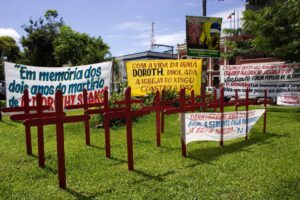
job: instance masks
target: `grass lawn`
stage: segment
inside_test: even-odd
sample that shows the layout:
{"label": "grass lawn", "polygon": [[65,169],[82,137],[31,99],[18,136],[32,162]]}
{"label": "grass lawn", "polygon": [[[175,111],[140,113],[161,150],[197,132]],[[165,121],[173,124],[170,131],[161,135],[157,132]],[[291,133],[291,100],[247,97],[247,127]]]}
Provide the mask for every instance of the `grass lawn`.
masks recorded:
{"label": "grass lawn", "polygon": [[142,118],[133,124],[134,151],[135,171],[131,172],[127,171],[127,161],[125,127],[111,128],[112,159],[105,158],[104,143],[104,130],[91,128],[91,146],[85,145],[83,124],[65,124],[65,143],[67,178],[67,189],[63,190],[58,188],[55,131],[55,126],[47,126],[44,133],[46,165],[44,169],[38,167],[36,128],[32,128],[33,156],[26,156],[24,128],[22,124],[10,121],[6,116],[0,124],[0,199],[141,199],[296,199],[300,199],[300,109],[293,108],[269,107],[267,134],[262,134],[263,119],[261,118],[251,131],[250,139],[246,141],[241,139],[225,142],[224,147],[219,147],[218,142],[193,142],[187,146],[187,158],[181,158],[180,131],[180,123],[177,115],[167,116],[166,120],[165,131],[162,135],[162,147],[156,147],[154,114]]}

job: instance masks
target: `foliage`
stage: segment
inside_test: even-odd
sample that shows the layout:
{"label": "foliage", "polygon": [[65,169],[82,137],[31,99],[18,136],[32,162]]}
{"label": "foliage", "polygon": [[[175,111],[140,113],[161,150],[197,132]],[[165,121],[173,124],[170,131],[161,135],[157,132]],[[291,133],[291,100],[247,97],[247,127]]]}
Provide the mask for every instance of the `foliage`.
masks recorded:
{"label": "foliage", "polygon": [[[177,98],[178,98],[177,92],[174,90],[164,90],[163,95],[161,91],[160,94],[161,101],[172,101],[176,99]],[[147,106],[152,106],[155,100],[156,93],[157,92],[153,91],[149,93],[148,92],[147,96],[144,97],[144,105]]]}
{"label": "foliage", "polygon": [[66,64],[79,65],[93,63],[101,62],[105,60],[105,56],[109,55],[109,47],[103,41],[101,37],[96,38],[94,37],[90,37],[88,34],[76,32],[67,26],[62,26],[58,35],[54,41],[54,53],[56,61],[60,65]]}
{"label": "foliage", "polygon": [[284,1],[282,0],[275,3],[256,12],[249,10],[244,12],[243,21],[243,28],[246,34],[252,35],[256,37],[252,41],[252,43],[254,50],[261,52],[269,56],[275,56],[283,59],[289,62],[300,62],[300,14],[299,9],[300,5],[300,1],[296,0],[288,0]]}
{"label": "foliage", "polygon": [[120,82],[121,78],[121,70],[119,61],[115,59],[115,58],[114,56],[111,60],[113,61],[112,76],[113,77],[112,80],[113,78],[112,82],[114,83],[116,82]]}
{"label": "foliage", "polygon": [[278,2],[282,2],[282,0],[249,0],[247,1],[249,5],[256,9],[260,9],[266,6],[272,5],[273,3]]}
{"label": "foliage", "polygon": [[[251,39],[247,39],[233,40],[228,39],[227,41],[226,39],[227,52],[224,52],[222,56],[223,57],[228,59],[229,58],[235,57],[237,56],[241,56],[249,58],[254,57],[264,57],[265,55],[260,52],[259,52],[256,50],[255,49]],[[246,35],[243,29],[241,28],[237,29],[225,29],[224,28],[223,33],[227,35],[232,36],[242,37]]]}
{"label": "foliage", "polygon": [[[106,158],[104,148],[104,129],[91,129],[91,146],[86,146],[84,140],[84,125],[80,123],[65,124],[65,142],[67,190],[58,189],[55,126],[44,126],[46,168],[38,168],[37,153],[37,139],[36,128],[32,128],[33,157],[26,155],[24,132],[24,127],[22,123],[10,121],[8,116],[4,117],[3,122],[0,122],[0,193],[1,199],[276,199],[300,199],[300,156],[299,152],[300,134],[300,109],[283,108],[278,106],[269,108],[268,113],[267,135],[262,133],[263,122],[262,118],[252,129],[249,140],[245,141],[243,138],[225,142],[224,147],[220,147],[217,142],[194,142],[187,145],[187,158],[182,158],[181,154],[180,131],[180,122],[177,115],[165,115],[165,131],[162,135],[162,144],[161,148],[156,147],[155,132],[155,114],[144,117],[137,123],[133,123],[133,141],[135,170],[129,173],[127,167],[126,136],[125,127],[112,128],[110,133],[112,158]],[[80,114],[76,111],[68,114]],[[280,108],[281,112],[277,112]]]}
{"label": "foliage", "polygon": [[20,50],[16,43],[16,41],[12,38],[8,36],[1,36],[0,39],[0,57],[2,62],[5,59],[7,61],[13,62],[17,60],[19,57]]}
{"label": "foliage", "polygon": [[87,34],[74,31],[68,26],[66,26],[62,18],[60,18],[56,10],[47,10],[43,18],[41,16],[39,19],[35,20],[30,19],[28,25],[23,25],[24,29],[27,33],[27,37],[22,36],[21,42],[24,48],[25,64],[40,66],[61,66],[65,64],[76,65],[80,65],[101,62],[105,60],[107,56],[110,56],[108,44],[104,43],[101,37],[92,37]]}
{"label": "foliage", "polygon": [[14,62],[20,57],[20,50],[16,43],[16,41],[12,38],[8,36],[1,36],[0,39],[0,80],[3,80],[4,78],[3,62],[5,61]]}
{"label": "foliage", "polygon": [[30,19],[28,25],[23,25],[23,27],[28,36],[22,36],[21,40],[24,50],[25,56],[29,61],[29,63],[24,63],[27,64],[39,66],[59,66],[55,59],[53,52],[54,52],[54,39],[58,36],[60,28],[64,25],[63,18],[58,19],[58,14],[56,10],[47,10],[43,18],[41,16],[39,19],[35,20]]}

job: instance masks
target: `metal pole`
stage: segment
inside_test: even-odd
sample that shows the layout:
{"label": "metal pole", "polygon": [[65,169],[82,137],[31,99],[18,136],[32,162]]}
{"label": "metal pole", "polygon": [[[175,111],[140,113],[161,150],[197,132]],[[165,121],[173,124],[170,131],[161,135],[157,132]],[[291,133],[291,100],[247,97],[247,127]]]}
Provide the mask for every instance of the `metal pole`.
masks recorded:
{"label": "metal pole", "polygon": [[206,16],[206,6],[207,4],[206,0],[202,0],[202,10],[203,16]]}

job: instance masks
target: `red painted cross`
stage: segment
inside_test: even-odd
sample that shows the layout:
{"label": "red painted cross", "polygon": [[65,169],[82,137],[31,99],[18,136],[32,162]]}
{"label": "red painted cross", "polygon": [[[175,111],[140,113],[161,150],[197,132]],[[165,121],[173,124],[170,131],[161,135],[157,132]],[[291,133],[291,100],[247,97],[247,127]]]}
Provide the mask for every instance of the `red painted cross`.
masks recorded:
{"label": "red painted cross", "polygon": [[[113,105],[117,105],[118,106],[114,108],[110,108],[109,103],[108,97],[108,93],[107,89],[104,90],[103,95],[103,102],[101,103],[89,103],[87,99],[87,92],[86,88],[83,92],[83,100],[84,98],[83,104],[66,106],[65,108],[68,109],[76,109],[83,108],[84,110],[84,114],[90,115],[95,114],[99,114],[103,115],[103,113],[108,112],[110,112],[125,111],[125,107],[122,106],[126,103],[126,102],[122,100],[113,102]],[[104,117],[103,120],[103,124],[105,132],[105,147],[106,157],[109,158],[111,157],[110,138],[110,122],[109,118]],[[89,121],[85,121],[85,125],[86,141],[87,145],[90,145],[90,136]],[[131,103],[142,103],[142,100],[131,99]]]}
{"label": "red painted cross", "polygon": [[[172,100],[166,100],[167,96],[166,98],[166,92],[164,89],[162,92],[160,105],[163,106],[167,106],[165,107],[171,108],[173,107],[174,101]],[[161,131],[163,134],[164,130],[164,113],[165,112],[161,111]]]}
{"label": "red painted cross", "polygon": [[109,110],[105,112],[104,111],[103,117],[104,115],[104,120],[108,120],[104,124],[104,126],[105,130],[109,132],[109,120],[111,119],[120,118],[124,118],[125,116],[126,122],[126,126],[127,146],[128,166],[129,171],[135,170],[134,169],[133,156],[133,152],[132,131],[132,117],[137,116],[141,116],[149,114],[151,112],[148,110],[134,110],[136,111],[131,110],[131,104],[135,102],[139,102],[140,101],[131,100],[131,89],[132,88],[128,87],[125,92],[125,101],[119,101],[121,104],[125,103],[125,109],[123,110],[117,111]]}
{"label": "red painted cross", "polygon": [[247,88],[246,91],[246,101],[244,102],[238,102],[236,105],[236,112],[238,109],[238,107],[243,106],[247,107],[246,108],[247,113],[246,114],[246,140],[248,137],[248,112],[249,106],[254,105],[259,105],[263,104],[264,106],[264,111],[265,109],[264,116],[264,120],[263,133],[266,133],[267,119],[267,104],[270,104],[274,102],[272,100],[268,100],[267,94],[267,90],[264,91],[264,100],[260,102],[259,102],[255,100],[251,101],[247,100],[249,99],[249,88]]}
{"label": "red painted cross", "polygon": [[[25,120],[27,115],[29,118],[30,111],[35,111],[39,112],[35,114],[31,114],[32,118],[34,116],[40,116],[41,113],[46,110],[50,110],[50,106],[43,106],[42,103],[42,97],[40,95],[39,104],[36,106],[29,106],[29,101],[30,103],[29,97],[29,93],[27,89],[25,89],[23,95],[23,99],[24,105],[21,107],[6,108],[2,108],[2,112],[13,113],[23,112],[23,116],[22,114],[17,116],[11,116],[11,120]],[[32,149],[31,136],[30,127],[26,126],[25,127],[25,132],[26,146],[27,154],[30,155],[32,154]],[[38,135],[40,135],[39,133],[41,130],[42,129],[38,127]]]}
{"label": "red painted cross", "polygon": [[[185,93],[185,89],[181,89],[180,92],[180,100],[179,98],[180,106],[177,108],[171,108],[164,110],[165,114],[170,114],[183,113],[191,111],[205,107],[205,103],[201,102],[202,103],[187,103],[189,104],[185,103],[189,101],[186,100]],[[182,157],[186,157],[186,145],[184,140],[181,136]]]}
{"label": "red painted cross", "polygon": [[55,117],[50,117],[38,119],[31,119],[25,120],[24,124],[27,126],[39,126],[55,124],[56,126],[56,135],[57,149],[58,171],[59,187],[62,188],[66,188],[66,184],[65,163],[64,142],[64,123],[68,123],[79,122],[89,120],[90,117],[88,115],[66,116],[64,115],[63,108],[63,96],[61,91],[57,91],[55,95]]}
{"label": "red painted cross", "polygon": [[[66,106],[65,109],[78,109],[83,108],[84,110],[84,114],[96,114],[103,113],[103,109],[90,109],[93,108],[100,108],[105,104],[103,103],[89,103],[88,100],[88,96],[87,91],[85,88],[83,91],[83,104],[73,105]],[[90,145],[90,135],[89,120],[86,120],[85,123],[85,137],[86,145]]]}
{"label": "red painted cross", "polygon": [[[217,91],[215,88],[214,93],[214,100],[210,102],[207,104],[207,108],[213,108],[215,113],[217,111],[217,107],[218,109],[222,103],[224,107],[231,106],[235,106],[239,101],[238,95],[238,91],[236,89],[235,92],[235,96],[234,101],[225,102],[223,97],[223,99],[220,97],[221,98],[217,99]],[[224,90],[222,86],[220,90],[220,95],[223,95],[224,98]]]}
{"label": "red painted cross", "polygon": [[153,101],[153,106],[149,107],[144,107],[144,110],[155,111],[156,113],[156,141],[158,148],[161,144],[161,133],[162,131],[161,126],[163,126],[164,122],[165,121],[161,119],[165,117],[162,115],[164,110],[168,108],[171,108],[171,106],[167,105],[166,106],[167,102],[162,100],[159,91],[157,91],[155,95],[154,102]]}
{"label": "red painted cross", "polygon": [[[20,120],[24,121],[24,120],[37,118],[41,118],[54,117],[55,115],[55,113],[53,112],[43,113],[43,107],[42,100],[43,102],[42,96],[39,92],[36,96],[37,108],[37,113],[36,113],[16,114],[11,116],[11,120],[19,121]],[[39,165],[40,167],[44,167],[45,166],[44,149],[44,143],[43,130],[43,126],[37,126],[38,144],[38,153]],[[30,127],[28,127],[25,129],[30,131]],[[49,109],[50,111],[50,107],[49,105]]]}

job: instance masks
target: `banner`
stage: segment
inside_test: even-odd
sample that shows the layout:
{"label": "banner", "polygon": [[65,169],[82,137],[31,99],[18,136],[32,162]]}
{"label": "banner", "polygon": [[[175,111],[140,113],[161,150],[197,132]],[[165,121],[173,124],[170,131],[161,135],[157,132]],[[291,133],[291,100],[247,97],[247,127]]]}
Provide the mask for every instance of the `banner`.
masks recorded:
{"label": "banner", "polygon": [[240,92],[244,92],[247,87],[250,89],[249,94],[252,97],[259,97],[264,96],[264,90],[267,89],[269,97],[276,97],[283,93],[295,93],[300,92],[300,63],[295,63],[293,64],[270,64],[238,65],[231,65],[221,66],[220,70],[221,82],[224,86],[225,96],[234,96],[234,90],[236,89]]}
{"label": "banner", "polygon": [[[221,113],[188,113],[184,114],[184,131],[182,136],[186,144],[195,141],[221,141],[221,127],[223,123],[223,141],[230,140],[246,136],[246,111],[237,111],[235,112],[227,112],[223,113],[224,119],[222,124],[221,117]],[[254,110],[248,111],[248,134],[251,129],[265,111],[263,109]]]}
{"label": "banner", "polygon": [[81,104],[83,103],[83,97],[82,95],[83,89],[87,89],[88,93],[88,102],[99,102],[101,93],[106,89],[110,90],[110,82],[112,62],[106,62],[82,66],[62,67],[37,67],[5,62],[6,95],[7,107],[18,107],[23,105],[22,98],[25,88],[28,88],[30,100],[30,105],[35,105],[36,103],[35,95],[40,92],[43,96],[43,104],[51,106],[52,111],[54,108],[54,98],[56,90],[62,90],[64,97],[64,106],[68,105]]}
{"label": "banner", "polygon": [[186,92],[190,93],[193,89],[196,95],[201,95],[201,83],[202,61],[194,59],[183,59],[181,60],[146,60],[126,62],[128,84],[131,88],[132,94],[134,96],[143,96],[148,94],[152,92],[165,90],[173,90],[179,92],[181,88],[186,88]]}
{"label": "banner", "polygon": [[186,16],[186,30],[187,46],[187,50],[188,56],[199,57],[209,57],[220,58],[220,40],[221,30],[222,18],[208,17],[190,16]]}
{"label": "banner", "polygon": [[284,93],[277,97],[277,105],[292,106],[300,107],[300,93]]}

